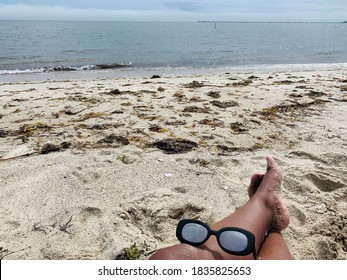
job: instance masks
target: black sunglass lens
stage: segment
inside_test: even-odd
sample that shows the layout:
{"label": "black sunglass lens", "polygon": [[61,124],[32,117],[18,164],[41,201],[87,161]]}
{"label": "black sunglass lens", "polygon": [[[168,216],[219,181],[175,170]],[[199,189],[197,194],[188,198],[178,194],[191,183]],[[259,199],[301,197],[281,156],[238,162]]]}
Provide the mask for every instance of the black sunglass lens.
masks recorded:
{"label": "black sunglass lens", "polygon": [[246,235],[240,232],[236,231],[228,230],[229,231],[225,231],[220,234],[220,245],[226,249],[233,252],[241,252],[245,250],[247,248],[248,244],[248,239]]}
{"label": "black sunglass lens", "polygon": [[193,223],[188,223],[182,227],[182,237],[187,241],[193,243],[199,243],[203,241],[204,241],[208,234],[208,230],[203,226],[199,224]]}

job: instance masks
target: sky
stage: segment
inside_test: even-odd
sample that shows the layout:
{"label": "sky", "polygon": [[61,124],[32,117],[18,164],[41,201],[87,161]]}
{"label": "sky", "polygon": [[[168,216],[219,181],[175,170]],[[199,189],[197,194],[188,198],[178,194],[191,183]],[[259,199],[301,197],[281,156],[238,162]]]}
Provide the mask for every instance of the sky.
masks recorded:
{"label": "sky", "polygon": [[0,0],[0,20],[14,19],[63,20],[78,20],[133,21],[197,21],[201,20],[216,21],[326,21],[338,22],[347,20],[347,5],[346,0],[267,0],[182,0],[175,1],[173,0]]}

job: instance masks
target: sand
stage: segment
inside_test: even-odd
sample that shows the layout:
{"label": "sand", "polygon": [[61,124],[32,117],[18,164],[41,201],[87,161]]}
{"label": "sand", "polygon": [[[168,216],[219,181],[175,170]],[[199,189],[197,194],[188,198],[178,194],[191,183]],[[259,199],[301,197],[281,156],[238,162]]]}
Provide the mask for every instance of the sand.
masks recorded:
{"label": "sand", "polygon": [[[272,154],[284,171],[282,194],[290,211],[291,223],[282,233],[295,259],[347,259],[347,69],[336,70],[267,72],[251,73],[213,73],[124,78],[30,82],[9,82],[0,84],[0,201],[0,259],[121,259],[124,249],[136,244],[135,258],[146,259],[154,250],[177,243],[174,227],[181,218],[197,218],[211,224],[228,215],[246,202],[249,179],[253,172],[264,172],[266,168],[265,156]],[[181,141],[179,150],[162,150],[170,147],[170,141]]]}

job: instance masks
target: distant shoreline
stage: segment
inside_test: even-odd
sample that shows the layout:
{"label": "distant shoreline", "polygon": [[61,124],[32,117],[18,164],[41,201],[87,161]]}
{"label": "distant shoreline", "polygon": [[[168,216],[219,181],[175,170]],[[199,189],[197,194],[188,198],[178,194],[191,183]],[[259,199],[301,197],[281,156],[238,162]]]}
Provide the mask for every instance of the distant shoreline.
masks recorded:
{"label": "distant shoreline", "polygon": [[247,23],[251,24],[264,23],[274,24],[279,23],[279,24],[283,23],[290,24],[305,24],[309,23],[316,24],[325,24],[332,23],[330,24],[343,23],[347,23],[347,21],[340,22],[340,21],[325,22],[323,21],[215,21],[203,20],[201,21],[196,21],[199,23]]}

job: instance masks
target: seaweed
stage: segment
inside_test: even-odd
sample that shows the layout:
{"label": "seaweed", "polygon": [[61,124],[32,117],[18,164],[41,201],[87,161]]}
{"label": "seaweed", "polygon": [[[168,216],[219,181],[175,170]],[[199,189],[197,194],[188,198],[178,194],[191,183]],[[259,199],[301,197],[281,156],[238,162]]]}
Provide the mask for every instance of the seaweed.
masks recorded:
{"label": "seaweed", "polygon": [[147,90],[141,90],[137,93],[141,94],[139,93],[146,94],[155,94],[156,92],[157,91]]}
{"label": "seaweed", "polygon": [[149,130],[153,132],[161,133],[165,133],[170,131],[169,130],[165,128],[160,127],[162,126],[157,125],[153,125],[149,127]]}
{"label": "seaweed", "polygon": [[116,143],[117,144],[125,145],[129,145],[129,140],[126,138],[122,136],[118,136],[114,134],[110,134],[97,142],[97,144],[108,144],[108,145]]}
{"label": "seaweed", "polygon": [[150,145],[153,147],[155,147],[163,151],[168,154],[174,154],[185,153],[190,151],[198,147],[198,143],[189,140],[183,139],[163,139],[165,140],[160,140],[155,142]]}
{"label": "seaweed", "polygon": [[264,145],[261,143],[255,143],[253,146],[249,147],[236,147],[238,146],[231,147],[224,145],[217,145],[217,149],[221,151],[222,153],[222,155],[226,153],[241,152],[252,152],[256,150],[258,150],[264,148]]}
{"label": "seaweed", "polygon": [[210,120],[212,119],[204,119],[200,121],[199,120],[199,124],[207,125],[217,127],[217,126],[222,127],[224,124],[224,122],[218,119],[214,118],[215,119]]}
{"label": "seaweed", "polygon": [[116,110],[114,111],[113,111],[109,114],[122,114],[125,112],[122,110]]}
{"label": "seaweed", "polygon": [[248,81],[249,80],[259,79],[259,77],[252,75],[248,77]]}
{"label": "seaweed", "polygon": [[113,127],[113,125],[111,124],[93,124],[95,125],[91,125],[89,128],[89,129],[94,130],[105,130]]}
{"label": "seaweed", "polygon": [[134,244],[129,247],[123,248],[121,252],[115,256],[115,260],[135,260],[139,258],[140,256],[140,255],[144,254],[144,250],[138,248],[138,247],[135,242]]}
{"label": "seaweed", "polygon": [[206,93],[206,95],[212,98],[213,98],[217,99],[221,97],[221,95],[219,91],[210,91]]}
{"label": "seaweed", "polygon": [[[75,101],[89,103],[94,105],[95,104],[101,103],[100,102],[100,100],[95,98],[91,98],[79,96],[70,96],[68,99],[68,101]],[[76,95],[80,93],[75,93]]]}
{"label": "seaweed", "polygon": [[310,91],[307,95],[311,97],[321,97],[327,95],[326,93],[318,91],[310,90]]}
{"label": "seaweed", "polygon": [[238,106],[240,105],[235,101],[225,101],[223,102],[216,100],[209,102],[214,106],[221,108],[226,108]]}
{"label": "seaweed", "polygon": [[5,130],[1,129],[0,130],[0,138],[3,138],[7,136],[7,132]]}
{"label": "seaweed", "polygon": [[41,147],[40,152],[42,154],[47,154],[51,152],[53,152],[60,151],[60,147],[56,145],[49,142],[46,143]]}
{"label": "seaweed", "polygon": [[36,131],[40,130],[47,131],[51,129],[52,128],[43,123],[39,122],[38,122],[34,124],[24,124],[20,126],[19,131],[14,133],[16,135],[20,135],[28,137],[28,136],[32,136]]}
{"label": "seaweed", "polygon": [[128,140],[136,146],[142,148],[146,148],[150,146],[151,146],[151,145],[148,140],[144,137],[139,136],[135,135],[130,135],[128,138]]}
{"label": "seaweed", "polygon": [[99,118],[108,116],[108,114],[99,112],[89,112],[91,113],[87,113],[72,121],[77,122],[79,122],[84,121],[88,119],[95,118]]}
{"label": "seaweed", "polygon": [[204,107],[205,108],[201,108],[196,106],[188,106],[183,109],[183,112],[198,113],[208,113],[210,112],[210,108]]}
{"label": "seaweed", "polygon": [[129,160],[127,156],[125,155],[119,155],[118,157],[117,155],[117,160],[121,161],[123,164],[128,164],[129,162]]}
{"label": "seaweed", "polygon": [[247,80],[236,82],[235,82],[231,85],[235,87],[238,86],[247,86],[251,84],[252,83],[254,82],[250,79],[247,79]]}
{"label": "seaweed", "polygon": [[243,133],[248,131],[248,129],[244,127],[245,126],[241,123],[237,122],[233,123],[231,123],[230,126],[233,131],[237,133]]}
{"label": "seaweed", "polygon": [[173,94],[173,97],[175,97],[178,103],[179,102],[184,102],[188,100],[188,99],[184,94],[180,92],[177,92]]}
{"label": "seaweed", "polygon": [[231,147],[224,145],[217,145],[217,148],[223,151],[224,152],[239,152],[246,151],[246,149],[241,147],[235,147],[237,146]]}
{"label": "seaweed", "polygon": [[115,90],[112,90],[104,94],[113,95],[119,95],[123,93],[118,89],[113,89]]}
{"label": "seaweed", "polygon": [[266,120],[274,120],[282,117],[284,116],[279,115],[280,113],[286,116],[286,115],[295,116],[301,116],[303,111],[308,108],[315,105],[320,105],[331,101],[322,100],[320,99],[313,100],[315,101],[304,103],[299,103],[295,102],[294,104],[282,104],[274,106],[267,108],[263,108],[261,112],[258,112],[262,115],[261,119]]}
{"label": "seaweed", "polygon": [[133,106],[133,110],[138,111],[142,111],[146,112],[151,111],[153,110],[153,106],[139,105],[137,106]]}
{"label": "seaweed", "polygon": [[200,88],[205,86],[205,84],[201,82],[197,81],[191,81],[193,82],[183,85],[187,88]]}
{"label": "seaweed", "polygon": [[166,120],[165,125],[172,125],[176,126],[181,125],[186,125],[187,123],[184,119],[183,121],[181,120],[178,120],[174,121],[167,121]]}
{"label": "seaweed", "polygon": [[135,114],[137,117],[143,120],[148,120],[152,121],[157,120],[161,117],[160,116],[145,114],[137,114],[139,113]]}
{"label": "seaweed", "polygon": [[207,100],[205,100],[198,96],[199,97],[193,96],[195,97],[190,98],[189,102],[193,102],[191,103],[198,102],[203,102]]}
{"label": "seaweed", "polygon": [[287,80],[280,80],[282,81],[278,81],[274,82],[274,84],[279,85],[287,85],[295,83],[293,82],[295,81]]}

